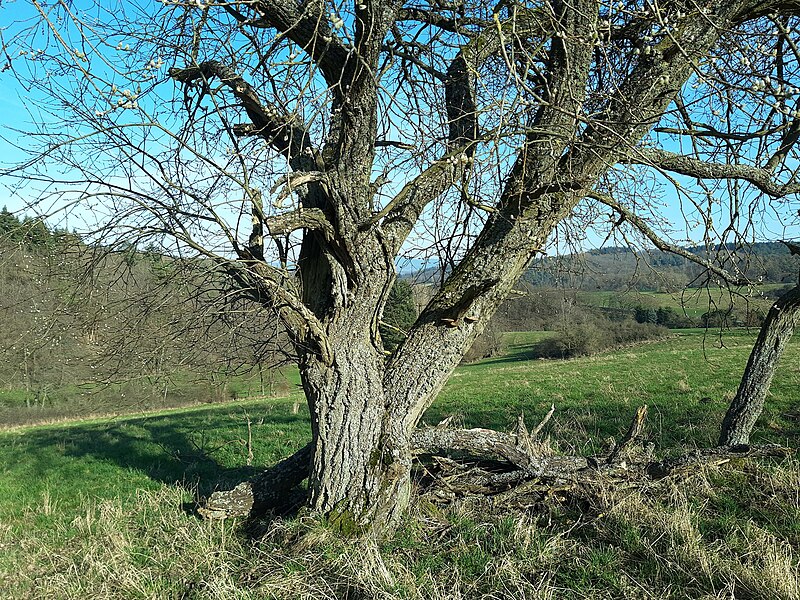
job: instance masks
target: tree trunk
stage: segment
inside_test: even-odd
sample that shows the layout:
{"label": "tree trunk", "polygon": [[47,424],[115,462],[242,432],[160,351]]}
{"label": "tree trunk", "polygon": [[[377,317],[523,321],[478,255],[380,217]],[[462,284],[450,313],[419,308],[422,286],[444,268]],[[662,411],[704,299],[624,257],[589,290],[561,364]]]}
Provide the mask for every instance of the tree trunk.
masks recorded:
{"label": "tree trunk", "polygon": [[390,418],[383,388],[384,356],[377,346],[369,312],[348,310],[348,315],[330,336],[334,363],[326,365],[314,357],[308,357],[301,368],[304,389],[311,409],[314,450],[309,480],[310,508],[326,516],[329,522],[346,534],[368,531],[379,533],[396,525],[407,505],[410,494],[410,472],[411,456],[408,435],[399,422]]}
{"label": "tree trunk", "polygon": [[752,351],[738,390],[723,420],[719,442],[720,446],[732,446],[748,444],[751,432],[763,409],[765,399],[780,358],[800,318],[800,284],[782,296],[771,308],[762,326],[760,333]]}

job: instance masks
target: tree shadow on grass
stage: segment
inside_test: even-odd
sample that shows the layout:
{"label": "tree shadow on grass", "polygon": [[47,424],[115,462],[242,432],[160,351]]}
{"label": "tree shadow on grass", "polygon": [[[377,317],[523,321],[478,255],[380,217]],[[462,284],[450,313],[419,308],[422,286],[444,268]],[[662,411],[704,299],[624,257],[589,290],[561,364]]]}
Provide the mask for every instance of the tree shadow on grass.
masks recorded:
{"label": "tree shadow on grass", "polygon": [[[217,489],[228,489],[296,451],[305,444],[310,433],[307,414],[295,414],[270,407],[262,411],[248,407],[253,443],[248,447],[247,417],[243,408],[230,406],[149,417],[116,419],[108,422],[31,429],[18,435],[15,442],[23,451],[21,458],[33,468],[27,471],[57,481],[60,476],[83,477],[87,486],[97,488],[107,484],[113,486],[115,482],[102,482],[103,477],[125,478],[120,470],[140,473],[157,482],[181,486],[199,497],[207,496]],[[75,468],[75,458],[91,458],[85,465]],[[69,475],[63,475],[63,467],[70,462],[74,465]],[[254,455],[251,466],[246,463],[250,449]],[[195,511],[193,505],[184,508]]]}
{"label": "tree shadow on grass", "polygon": [[510,345],[501,355],[482,359],[472,363],[462,364],[461,368],[471,368],[503,365],[511,363],[520,363],[541,360],[558,360],[570,358],[562,355],[555,352],[552,340],[547,339],[532,343]]}

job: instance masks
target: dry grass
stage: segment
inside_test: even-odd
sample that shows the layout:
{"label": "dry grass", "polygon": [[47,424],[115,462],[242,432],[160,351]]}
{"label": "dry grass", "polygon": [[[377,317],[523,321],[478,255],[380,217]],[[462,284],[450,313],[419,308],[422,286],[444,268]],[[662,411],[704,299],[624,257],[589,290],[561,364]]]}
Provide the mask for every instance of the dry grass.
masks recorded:
{"label": "dry grass", "polygon": [[[478,599],[726,599],[800,600],[800,465],[796,460],[733,465],[699,474],[679,487],[629,491],[593,490],[593,503],[577,501],[554,504],[547,513],[524,510],[496,513],[486,503],[464,503],[444,509],[418,500],[401,530],[390,541],[341,540],[315,519],[306,517],[260,524],[259,538],[248,537],[237,523],[202,522],[183,510],[192,495],[185,487],[243,476],[245,413],[254,416],[255,464],[271,464],[307,442],[309,415],[292,413],[292,398],[258,405],[245,403],[176,411],[155,417],[15,430],[0,435],[0,598],[185,599]],[[556,451],[581,453],[624,431],[637,404],[651,405],[651,435],[664,449],[713,443],[719,419],[746,358],[746,343],[735,349],[735,357],[722,361],[723,349],[709,351],[721,367],[704,362],[692,336],[650,346],[621,360],[609,354],[578,361],[480,364],[461,369],[427,418],[432,424],[455,412],[464,426],[512,427],[521,411],[532,426],[556,400],[558,411],[545,432]],[[756,438],[792,444],[799,432],[792,415],[798,381],[795,371],[785,368],[775,384],[764,423],[778,423],[779,429],[760,428]],[[679,361],[681,372],[663,368]],[[497,395],[497,381],[510,385]]]}
{"label": "dry grass", "polygon": [[[791,460],[779,465],[751,465],[734,472],[700,474],[680,488],[629,492],[599,490],[592,508],[563,505],[545,515],[528,511],[492,515],[482,503],[464,503],[444,509],[419,501],[404,527],[391,541],[342,540],[310,516],[264,524],[257,539],[245,535],[235,522],[202,522],[183,511],[186,493],[172,486],[138,495],[136,503],[85,500],[81,514],[44,535],[0,524],[0,585],[10,598],[84,599],[155,598],[252,599],[443,599],[490,598],[540,599],[557,598],[694,598],[800,600],[800,569],[795,536],[800,510],[800,464]],[[752,501],[752,494],[761,498],[758,515],[727,521],[725,506]]]}
{"label": "dry grass", "polygon": [[[596,527],[599,537],[621,545],[629,555],[649,565],[658,579],[671,583],[675,588],[652,597],[723,598],[751,598],[800,600],[800,557],[791,540],[792,532],[775,527],[782,512],[784,522],[797,524],[800,514],[799,467],[796,461],[788,461],[782,465],[768,468],[755,464],[747,465],[747,473],[729,473],[722,475],[718,471],[697,474],[685,487],[673,487],[658,499],[635,493],[622,498],[615,497]],[[768,529],[751,517],[740,514],[740,518],[733,520],[719,506],[740,503],[746,510],[747,498],[731,496],[741,492],[746,496],[755,491],[762,499],[761,505],[749,507],[772,524]],[[626,576],[635,579],[635,570],[625,567]]]}

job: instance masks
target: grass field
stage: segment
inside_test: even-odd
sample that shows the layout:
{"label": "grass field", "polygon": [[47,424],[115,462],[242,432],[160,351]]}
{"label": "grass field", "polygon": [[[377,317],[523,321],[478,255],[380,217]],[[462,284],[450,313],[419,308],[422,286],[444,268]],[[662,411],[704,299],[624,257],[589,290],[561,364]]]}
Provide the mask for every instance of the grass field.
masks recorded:
{"label": "grass field", "polygon": [[225,402],[246,398],[284,397],[299,386],[299,374],[295,368],[282,368],[269,371],[262,380],[255,368],[239,374],[175,372],[161,385],[165,386],[156,392],[151,382],[134,379],[118,383],[53,386],[45,395],[22,388],[0,388],[0,427],[69,420],[88,415],[104,415],[108,416],[186,406]]}
{"label": "grass field", "polygon": [[[8,598],[745,598],[800,598],[798,555],[800,534],[800,467],[795,460],[741,464],[697,474],[688,484],[651,493],[607,490],[602,504],[585,511],[569,505],[543,514],[526,511],[498,515],[469,504],[446,509],[417,503],[398,536],[383,542],[337,540],[326,528],[310,518],[264,524],[260,536],[247,536],[233,523],[201,522],[190,511],[194,496],[238,480],[298,449],[309,438],[307,410],[294,393],[282,398],[178,409],[155,414],[87,420],[73,423],[13,428],[0,432],[0,588]],[[747,358],[754,334],[734,331],[721,340],[698,331],[684,331],[669,339],[592,357],[565,361],[525,361],[525,346],[540,339],[541,333],[510,335],[508,355],[459,368],[424,420],[431,423],[453,413],[467,426],[510,428],[521,411],[532,425],[555,403],[556,412],[546,432],[563,451],[596,449],[609,436],[620,436],[638,405],[650,405],[649,436],[663,454],[682,446],[711,445]],[[796,445],[800,434],[800,344],[794,342],[785,356],[753,440]],[[248,467],[248,420],[252,434],[253,463]]]}
{"label": "grass field", "polygon": [[697,319],[711,310],[726,310],[732,306],[743,311],[748,306],[751,310],[758,309],[765,314],[774,300],[767,298],[763,295],[775,290],[784,288],[785,284],[766,284],[754,290],[741,289],[732,293],[726,288],[711,287],[705,288],[690,288],[674,293],[631,290],[627,291],[578,291],[578,299],[582,304],[607,308],[632,308],[638,305],[650,308],[670,308],[693,319]]}
{"label": "grass field", "polygon": [[[462,414],[467,425],[507,428],[512,426],[520,412],[524,412],[532,423],[555,403],[556,415],[552,429],[553,437],[580,444],[587,440],[600,441],[610,435],[618,435],[628,422],[636,407],[644,403],[650,406],[651,431],[654,440],[666,448],[688,444],[709,445],[715,442],[720,420],[735,392],[755,336],[754,332],[739,331],[728,332],[721,338],[701,330],[679,330],[669,339],[567,361],[525,360],[525,346],[541,340],[542,332],[514,334],[507,339],[509,352],[504,356],[461,367],[452,378],[427,416],[430,422],[450,413]],[[783,442],[800,432],[797,421],[791,415],[796,412],[800,379],[799,343],[795,342],[780,367],[771,389],[771,397],[758,434],[765,440]]]}

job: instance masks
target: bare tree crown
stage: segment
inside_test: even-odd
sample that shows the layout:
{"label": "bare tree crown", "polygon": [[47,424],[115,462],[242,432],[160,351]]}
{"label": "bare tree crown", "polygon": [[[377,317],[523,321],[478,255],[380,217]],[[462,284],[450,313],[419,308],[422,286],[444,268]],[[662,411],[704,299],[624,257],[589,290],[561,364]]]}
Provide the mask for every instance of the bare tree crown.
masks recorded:
{"label": "bare tree crown", "polygon": [[[719,255],[772,223],[796,224],[799,119],[798,0],[697,0],[500,2],[371,0],[336,3],[308,0],[94,4],[31,1],[35,15],[5,42],[7,68],[28,88],[41,129],[27,139],[39,141],[40,153],[11,173],[42,192],[38,199],[70,207],[73,200],[92,210],[111,237],[158,239],[227,273],[240,292],[279,312],[292,339],[311,413],[312,445],[285,464],[309,463],[309,504],[344,530],[395,525],[409,499],[413,431],[423,414],[526,267],[560,228],[584,233],[592,224],[609,236],[639,234],[659,248],[677,250],[719,278],[746,283],[738,263],[680,250],[675,242],[698,235]],[[444,280],[388,360],[378,329],[401,250],[429,243],[436,247]],[[671,219],[682,213],[681,235]]]}
{"label": "bare tree crown", "polygon": [[[15,173],[43,194],[36,198],[44,207],[78,198],[124,236],[169,238],[179,247],[220,262],[253,298],[276,305],[298,337],[326,355],[325,319],[380,271],[389,272],[400,250],[433,244],[450,279],[435,316],[452,319],[465,306],[478,315],[477,296],[503,296],[506,285],[570,215],[582,231],[590,222],[609,235],[634,231],[662,249],[681,251],[671,236],[679,203],[695,235],[701,230],[710,244],[755,237],[760,213],[793,225],[791,203],[798,192],[796,143],[800,127],[796,2],[610,2],[588,1],[537,3],[404,2],[376,0],[338,3],[276,1],[127,3],[121,8],[66,2],[33,2],[33,19],[17,23],[5,45],[8,69],[31,90],[31,110],[43,110],[35,157]],[[710,259],[682,253],[723,279],[746,284],[746,278]],[[498,271],[489,251],[506,262]]]}

